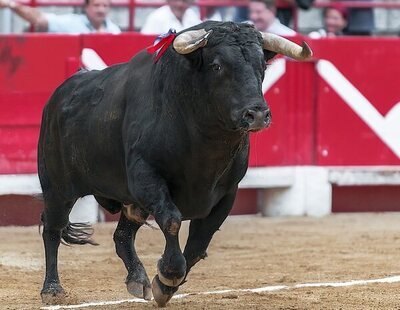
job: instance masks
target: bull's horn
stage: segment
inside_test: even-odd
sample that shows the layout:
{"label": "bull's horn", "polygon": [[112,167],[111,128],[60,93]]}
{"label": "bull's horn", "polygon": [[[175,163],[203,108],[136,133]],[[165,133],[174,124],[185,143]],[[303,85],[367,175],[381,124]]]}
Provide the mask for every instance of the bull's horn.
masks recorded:
{"label": "bull's horn", "polygon": [[194,30],[185,32],[180,34],[174,39],[173,46],[176,51],[180,54],[188,54],[206,45],[209,37],[213,30],[206,31],[203,29],[199,30]]}
{"label": "bull's horn", "polygon": [[263,39],[263,48],[272,51],[289,57],[298,60],[305,60],[309,59],[313,55],[312,51],[306,42],[303,41],[302,47],[295,43],[277,35],[269,33],[265,33],[261,32]]}

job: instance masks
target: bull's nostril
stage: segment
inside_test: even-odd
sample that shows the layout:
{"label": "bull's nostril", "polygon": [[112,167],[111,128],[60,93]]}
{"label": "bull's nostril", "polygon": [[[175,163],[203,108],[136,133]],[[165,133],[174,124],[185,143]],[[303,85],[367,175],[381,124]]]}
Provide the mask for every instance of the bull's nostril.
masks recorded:
{"label": "bull's nostril", "polygon": [[271,118],[271,113],[269,110],[265,112],[264,120],[267,121],[269,121]]}
{"label": "bull's nostril", "polygon": [[258,107],[257,106],[254,110],[252,109],[248,109],[248,110],[244,112],[242,120],[249,131],[257,131],[268,126],[269,126],[270,120],[270,111],[267,109],[262,109]]}
{"label": "bull's nostril", "polygon": [[245,120],[249,123],[253,123],[255,120],[255,116],[253,112],[249,111],[245,114]]}

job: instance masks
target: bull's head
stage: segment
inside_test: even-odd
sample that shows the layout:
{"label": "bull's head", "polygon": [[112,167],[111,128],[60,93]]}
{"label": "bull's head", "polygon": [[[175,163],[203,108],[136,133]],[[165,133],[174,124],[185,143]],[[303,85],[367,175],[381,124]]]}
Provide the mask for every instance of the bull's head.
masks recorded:
{"label": "bull's head", "polygon": [[202,64],[197,66],[201,74],[196,86],[201,89],[206,100],[214,110],[209,112],[217,114],[217,119],[223,123],[225,128],[232,130],[259,131],[270,124],[271,114],[262,92],[262,84],[267,61],[274,57],[277,53],[299,60],[305,60],[311,57],[312,53],[309,47],[305,42],[300,46],[286,39],[276,35],[256,31],[252,26],[246,24],[220,23],[204,23],[205,29],[189,30],[178,35],[173,42],[173,47],[177,53],[184,55],[193,62]]}

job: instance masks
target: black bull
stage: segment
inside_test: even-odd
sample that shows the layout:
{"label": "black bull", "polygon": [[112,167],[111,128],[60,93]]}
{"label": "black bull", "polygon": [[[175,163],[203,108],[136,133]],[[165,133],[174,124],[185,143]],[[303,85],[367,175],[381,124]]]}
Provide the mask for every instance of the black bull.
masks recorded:
{"label": "black bull", "polygon": [[[114,236],[116,252],[123,261],[128,272],[126,282],[128,291],[135,296],[150,299],[152,293],[159,306],[164,306],[184,281],[189,271],[198,261],[206,256],[206,250],[212,238],[231,210],[239,183],[248,168],[249,131],[256,131],[268,126],[271,117],[261,89],[266,62],[276,54],[263,47],[263,38],[253,27],[245,24],[207,22],[191,29],[213,30],[200,47],[182,55],[171,45],[158,62],[154,63],[154,56],[142,51],[129,62],[112,66],[102,71],[81,72],[68,79],[54,93],[44,109],[38,149],[38,167],[45,205],[42,215],[46,263],[46,276],[41,294],[44,302],[53,303],[65,294],[60,284],[57,269],[57,254],[60,241],[72,244],[93,243],[83,224],[70,224],[68,218],[72,207],[78,198],[89,194],[93,195],[101,206],[112,213],[122,212]],[[165,236],[166,244],[164,252],[158,263],[158,273],[151,284],[133,245],[136,233],[152,214]],[[182,254],[178,239],[178,235],[182,220],[191,220],[187,243]]]}

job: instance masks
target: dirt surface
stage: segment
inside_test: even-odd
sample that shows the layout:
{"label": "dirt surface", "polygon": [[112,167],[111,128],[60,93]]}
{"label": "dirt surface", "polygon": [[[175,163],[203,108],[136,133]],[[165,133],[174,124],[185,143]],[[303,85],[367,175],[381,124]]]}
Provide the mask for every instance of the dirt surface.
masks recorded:
{"label": "dirt surface", "polygon": [[[400,275],[400,213],[380,214],[347,214],[334,215],[320,219],[310,218],[263,218],[255,216],[230,217],[215,236],[208,251],[209,257],[194,267],[186,284],[180,289],[179,293],[192,293],[228,289],[243,289],[277,285],[293,286],[300,283],[329,282],[339,282],[357,279],[372,279]],[[400,283],[382,283],[345,287],[324,287],[294,288],[262,293],[236,292],[214,295],[196,295],[170,301],[167,309],[400,309]],[[59,268],[62,284],[67,293],[65,304],[78,304],[88,302],[119,300],[133,298],[126,291],[124,281],[126,274],[122,263],[115,253],[112,236],[116,223],[96,224],[94,238],[101,246],[60,246]],[[0,309],[38,309],[42,306],[39,294],[43,279],[43,246],[37,227],[1,227],[0,232]],[[165,245],[161,231],[145,227],[138,234],[137,249],[150,277],[154,277],[156,264]],[[85,309],[156,309],[155,303],[123,303],[119,305],[98,306]],[[181,234],[183,245],[187,232],[187,225],[183,226]]]}

